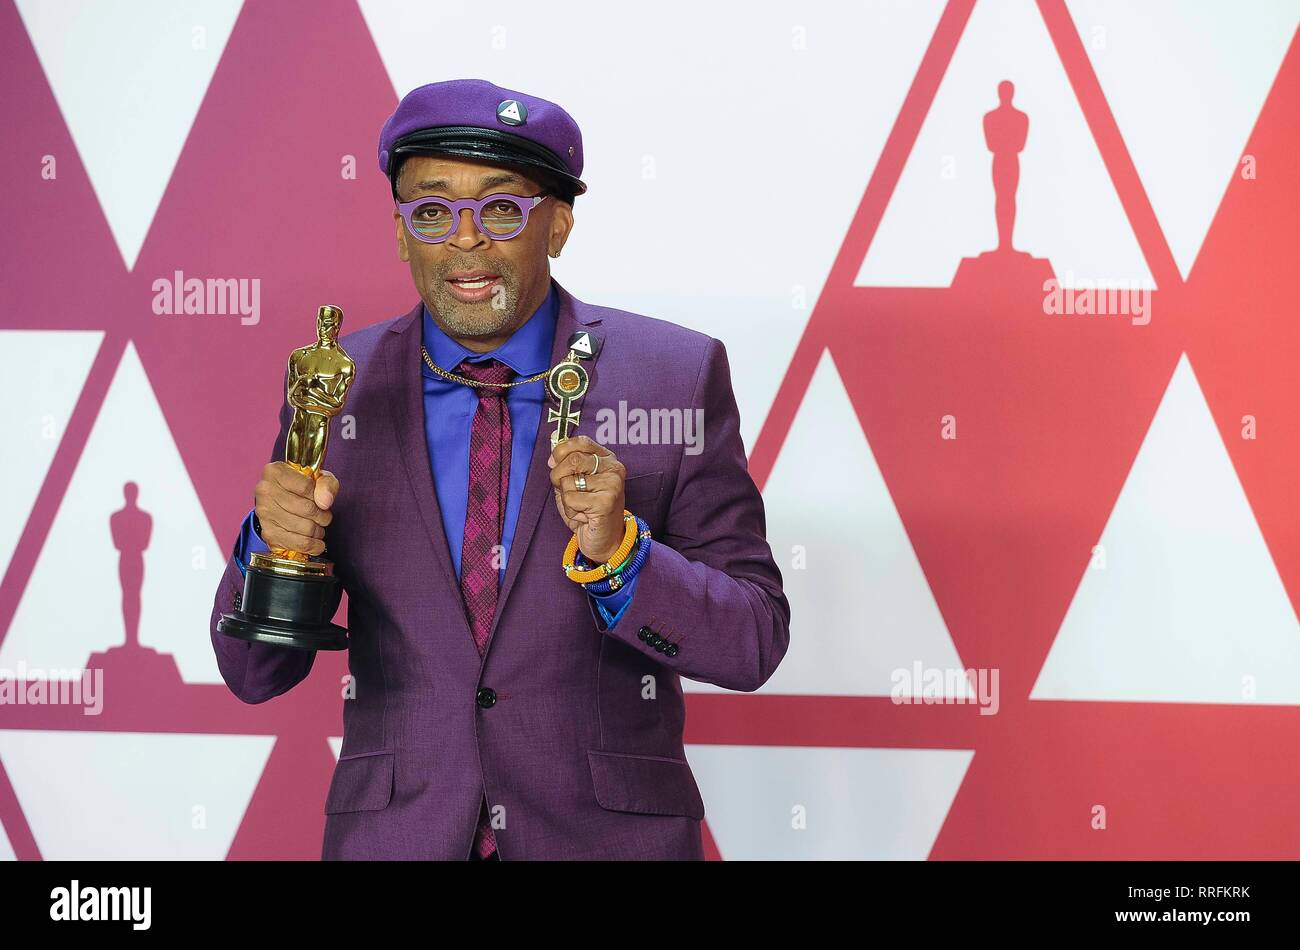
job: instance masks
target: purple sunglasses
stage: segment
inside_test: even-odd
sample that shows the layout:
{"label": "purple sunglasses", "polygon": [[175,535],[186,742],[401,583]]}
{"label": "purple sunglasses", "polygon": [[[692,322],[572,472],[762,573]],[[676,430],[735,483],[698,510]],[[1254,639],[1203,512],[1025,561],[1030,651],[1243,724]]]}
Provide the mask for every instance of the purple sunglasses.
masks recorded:
{"label": "purple sunglasses", "polygon": [[505,193],[497,193],[480,199],[462,199],[453,201],[434,197],[422,197],[396,205],[406,224],[409,232],[419,241],[434,244],[444,242],[457,230],[463,209],[471,209],[478,230],[493,240],[508,240],[522,232],[526,225],[530,211],[545,198],[546,194],[535,196],[522,196]]}

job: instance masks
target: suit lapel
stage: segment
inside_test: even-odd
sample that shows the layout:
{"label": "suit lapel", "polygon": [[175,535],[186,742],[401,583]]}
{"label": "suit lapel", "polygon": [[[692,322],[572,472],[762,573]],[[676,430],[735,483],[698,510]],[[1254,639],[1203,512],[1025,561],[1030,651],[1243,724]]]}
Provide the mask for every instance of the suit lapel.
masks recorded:
{"label": "suit lapel", "polygon": [[[547,420],[548,414],[544,405],[539,423],[504,580],[498,598],[496,611],[484,654],[489,650],[499,622],[530,545],[543,509],[553,503],[550,469],[547,464],[551,452],[550,437],[552,426]],[[549,365],[554,367],[567,353],[565,345],[572,334],[580,329],[598,325],[601,321],[588,306],[575,298],[552,279],[558,302],[556,326]],[[593,366],[590,375],[591,380],[586,401],[598,382]],[[557,573],[561,551],[554,553]]]}
{"label": "suit lapel", "polygon": [[388,340],[386,364],[388,390],[393,393],[394,422],[400,454],[416,500],[418,510],[431,544],[436,564],[435,575],[443,581],[446,596],[460,608],[448,612],[451,622],[460,627],[460,642],[473,648],[473,637],[464,611],[459,582],[453,567],[434,486],[434,477],[430,467],[424,419],[422,361],[423,303],[419,303],[403,320],[397,321],[388,331],[394,335]]}

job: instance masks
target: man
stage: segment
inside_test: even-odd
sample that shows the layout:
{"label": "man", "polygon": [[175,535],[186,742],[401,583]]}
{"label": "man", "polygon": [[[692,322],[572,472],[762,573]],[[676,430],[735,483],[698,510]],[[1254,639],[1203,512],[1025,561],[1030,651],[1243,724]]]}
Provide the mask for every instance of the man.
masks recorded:
{"label": "man", "polygon": [[[703,805],[683,749],[684,704],[679,676],[750,691],[767,681],[787,649],[789,610],[768,545],[761,497],[748,473],[725,352],[718,340],[659,320],[580,302],[550,278],[548,257],[558,257],[573,227],[573,199],[584,191],[581,135],[571,116],[553,103],[476,80],[427,84],[404,97],[380,134],[379,166],[391,181],[398,254],[408,263],[421,302],[405,315],[344,336],[339,341],[358,367],[344,412],[355,420],[355,438],[330,440],[329,467],[314,480],[275,460],[265,467],[232,560],[215,595],[211,636],[224,679],[239,699],[256,704],[283,693],[308,675],[315,653],[233,639],[216,632],[217,619],[236,604],[248,555],[272,545],[316,556],[327,549],[349,598],[349,664],[357,695],[344,703],[344,742],[327,798],[323,858],[462,859],[699,859]],[[702,443],[598,445],[586,422],[621,404],[703,418]],[[552,445],[544,376],[566,356],[576,332],[592,342],[588,390],[575,407],[585,431]],[[272,459],[282,459],[290,413],[285,407]]]}

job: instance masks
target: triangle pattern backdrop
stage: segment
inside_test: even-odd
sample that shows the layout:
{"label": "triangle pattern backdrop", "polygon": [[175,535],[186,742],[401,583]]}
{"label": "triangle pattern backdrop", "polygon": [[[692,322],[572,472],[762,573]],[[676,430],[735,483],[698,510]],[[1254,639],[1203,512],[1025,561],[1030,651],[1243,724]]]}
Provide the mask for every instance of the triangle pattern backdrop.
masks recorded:
{"label": "triangle pattern backdrop", "polygon": [[[213,589],[249,499],[237,473],[260,470],[272,437],[287,344],[318,295],[339,295],[354,329],[399,313],[410,276],[392,261],[387,187],[373,167],[374,132],[402,93],[424,82],[478,75],[567,104],[583,123],[591,192],[556,276],[582,299],[663,317],[707,332],[726,343],[753,475],[767,502],[769,535],[793,608],[791,650],[776,676],[753,696],[688,683],[687,752],[705,798],[713,858],[1294,857],[1300,830],[1291,772],[1256,765],[1300,740],[1290,709],[1300,696],[1294,593],[1300,589],[1300,535],[1293,528],[1294,367],[1300,348],[1286,310],[1300,189],[1289,169],[1300,130],[1300,3],[1127,5],[1116,0],[926,0],[793,9],[773,0],[735,11],[669,0],[630,19],[564,19],[514,0],[412,27],[408,5],[377,0],[113,1],[0,2],[0,61],[15,93],[0,101],[9,253],[0,256],[0,336],[13,389],[4,416],[20,457],[2,467],[11,505],[0,515],[0,667],[74,668],[127,636],[111,520],[132,481],[152,525],[144,560],[139,642],[173,657],[185,682],[158,697],[129,691],[96,723],[72,709],[0,707],[0,857],[270,858],[319,854],[320,816],[287,822],[276,802],[318,799],[340,750],[338,685],[347,658],[321,656],[307,683],[261,708],[242,707],[221,685],[206,634]],[[1016,244],[1063,278],[1158,281],[1150,324],[1044,317],[1038,283],[1001,279],[996,263],[951,287],[959,266],[997,243],[990,152],[980,124],[1007,78],[1030,123],[1017,192]],[[154,319],[149,283],[180,268],[186,275],[263,278],[264,317],[256,326],[211,316]],[[1001,670],[1000,711],[987,717],[964,704],[892,704],[893,673],[916,665]],[[327,242],[283,238],[294,210],[282,182],[296,174],[341,222]],[[1125,816],[1099,837],[1076,818],[1099,800]],[[71,276],[60,215],[84,222]],[[709,218],[722,175],[744,200]],[[1239,440],[1236,420],[1256,412],[1266,439]],[[960,417],[960,441],[938,439],[939,416]],[[1243,152],[1259,160],[1257,181],[1237,174]],[[275,149],[286,133],[303,145],[291,161]],[[44,155],[57,158],[57,180],[39,177]],[[69,595],[68,552],[76,552],[75,597]]]}
{"label": "triangle pattern backdrop", "polygon": [[164,0],[133,0],[126,2],[87,0],[20,0],[16,3],[128,270],[133,267],[185,141],[242,6],[242,0],[195,0],[182,4]]}
{"label": "triangle pattern backdrop", "polygon": [[[152,531],[145,549],[139,643],[173,655],[186,682],[221,683],[220,677],[206,632],[214,589],[226,565],[135,348],[128,344],[5,640],[0,645],[0,664],[13,669],[21,660],[29,668],[72,670],[82,668],[91,654],[126,642],[126,630],[121,607],[123,583],[109,518],[127,506],[123,492],[129,482],[138,486],[138,506],[152,517]],[[63,552],[78,551],[76,577],[70,577]]]}
{"label": "triangle pattern backdrop", "polygon": [[81,732],[0,731],[0,755],[44,858],[53,860],[172,859],[224,859],[230,847],[276,739],[266,736]]}
{"label": "triangle pattern backdrop", "polygon": [[93,359],[104,334],[97,332],[57,331],[0,331],[0,353],[4,353],[11,386],[0,414],[6,438],[12,440],[14,451],[5,453],[5,464],[0,467],[0,490],[6,502],[0,509],[0,577],[5,571],[83,387]]}
{"label": "triangle pattern backdrop", "polygon": [[[890,696],[896,670],[911,670],[917,661],[927,668],[958,670],[963,667],[829,351],[822,358],[764,492],[768,521],[768,535],[791,605],[791,644],[783,662],[759,692],[816,695]],[[689,683],[690,690],[718,692],[711,684]],[[914,681],[908,695],[920,697],[923,683]],[[973,695],[964,678],[962,695]],[[828,441],[826,432],[839,434]]]}
{"label": "triangle pattern backdrop", "polygon": [[862,286],[948,287],[962,257],[972,257],[997,245],[990,155],[982,127],[981,116],[998,106],[998,83],[1008,79],[1015,85],[1014,106],[1029,115],[1028,136],[1021,157],[1014,246],[1051,262],[1062,284],[1073,287],[1079,279],[1153,282],[1040,14],[1031,0],[977,4],[941,84],[855,284]]}
{"label": "triangle pattern backdrop", "polygon": [[1300,626],[1187,356],[1183,353],[1100,540],[1100,550],[1085,573],[1031,697],[1037,699],[1116,700],[1143,702],[1272,703],[1300,704]]}
{"label": "triangle pattern backdrop", "polygon": [[[1244,155],[1247,140],[1300,20],[1300,4],[1286,0],[1253,4],[1250,16],[1224,17],[1218,0],[1146,0],[1140,4],[1116,0],[1070,0],[1069,4],[1104,91],[1147,190],[1182,275],[1188,277],[1230,179]],[[1152,43],[1152,36],[1163,36],[1164,42]]]}
{"label": "triangle pattern backdrop", "polygon": [[689,745],[687,755],[710,810],[710,828],[724,860],[923,860],[927,857],[974,754],[968,750],[807,748]]}

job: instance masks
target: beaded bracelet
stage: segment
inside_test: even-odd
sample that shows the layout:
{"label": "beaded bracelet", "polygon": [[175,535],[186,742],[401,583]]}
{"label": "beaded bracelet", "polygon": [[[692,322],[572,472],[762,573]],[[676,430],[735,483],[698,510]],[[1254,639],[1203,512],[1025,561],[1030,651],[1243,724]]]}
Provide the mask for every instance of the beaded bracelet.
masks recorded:
{"label": "beaded bracelet", "polygon": [[632,581],[647,560],[652,542],[650,528],[639,516],[636,520],[638,531],[638,541],[631,555],[607,578],[583,584],[587,592],[600,596],[615,592]]}
{"label": "beaded bracelet", "polygon": [[[639,546],[637,543],[620,563],[611,567],[589,561],[579,548],[575,555],[575,567],[580,570],[600,570],[607,572],[607,576],[615,576],[624,572],[636,557]],[[648,525],[641,518],[633,516],[635,520],[638,539],[651,537]],[[595,583],[599,583],[600,579],[596,581],[584,582],[584,586]],[[610,558],[609,565],[614,564],[614,558]]]}
{"label": "beaded bracelet", "polygon": [[620,565],[628,558],[637,539],[637,519],[625,509],[623,515],[625,526],[625,534],[622,542],[610,560],[593,568],[582,570],[575,564],[579,546],[579,534],[575,531],[564,552],[562,564],[565,576],[577,583],[582,584],[608,577]]}
{"label": "beaded bracelet", "polygon": [[[579,550],[575,557],[575,567],[581,571],[599,570],[608,577],[618,576],[631,564],[637,549],[636,544],[621,562],[614,566],[613,558],[606,565],[590,562]],[[583,582],[583,586],[599,582],[604,578],[599,578],[595,581]]]}

